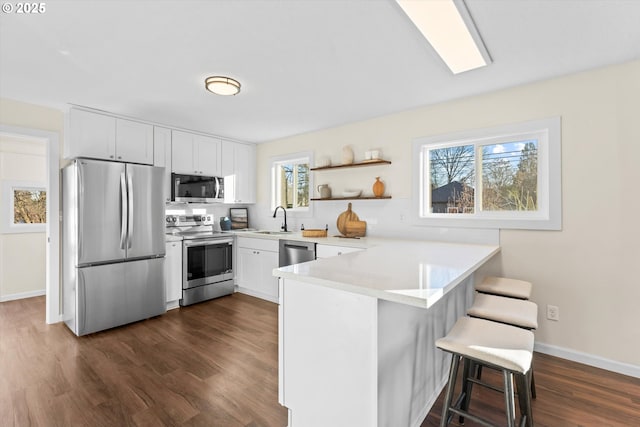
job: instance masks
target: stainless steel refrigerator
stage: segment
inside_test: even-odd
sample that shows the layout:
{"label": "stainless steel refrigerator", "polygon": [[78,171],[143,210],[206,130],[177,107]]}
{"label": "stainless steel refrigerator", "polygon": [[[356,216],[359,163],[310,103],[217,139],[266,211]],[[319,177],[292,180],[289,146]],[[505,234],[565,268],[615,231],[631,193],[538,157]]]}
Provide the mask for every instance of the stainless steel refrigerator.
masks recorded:
{"label": "stainless steel refrigerator", "polygon": [[84,335],[162,314],[166,311],[164,276],[165,241],[164,236],[164,203],[163,190],[164,168],[141,165],[82,159],[77,159],[63,170],[63,320],[76,335]]}

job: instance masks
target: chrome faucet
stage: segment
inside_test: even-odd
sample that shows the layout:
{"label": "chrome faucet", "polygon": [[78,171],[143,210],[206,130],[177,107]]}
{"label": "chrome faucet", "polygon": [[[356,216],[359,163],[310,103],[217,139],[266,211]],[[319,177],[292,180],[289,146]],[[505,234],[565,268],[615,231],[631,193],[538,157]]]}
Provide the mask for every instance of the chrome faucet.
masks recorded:
{"label": "chrome faucet", "polygon": [[276,214],[278,210],[278,209],[282,209],[284,214],[284,222],[282,226],[281,227],[282,230],[286,232],[288,231],[287,227],[287,223],[286,210],[283,206],[277,206],[274,211],[273,216],[273,218],[276,218]]}

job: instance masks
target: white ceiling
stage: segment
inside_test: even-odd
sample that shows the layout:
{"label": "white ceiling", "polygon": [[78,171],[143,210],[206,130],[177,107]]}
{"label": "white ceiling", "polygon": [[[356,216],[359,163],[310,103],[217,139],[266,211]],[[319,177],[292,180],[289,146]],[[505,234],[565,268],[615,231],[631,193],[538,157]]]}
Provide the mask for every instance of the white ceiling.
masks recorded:
{"label": "white ceiling", "polygon": [[[58,108],[73,103],[177,127],[197,130],[246,141],[262,142],[583,70],[640,58],[640,0],[467,0],[467,6],[494,62],[487,67],[457,75],[452,74],[393,0],[304,0],[294,1],[258,0],[172,1],[47,1],[44,15],[0,13],[0,96]],[[242,92],[234,97],[220,97],[204,91],[204,78],[211,75],[228,75],[242,82]]]}

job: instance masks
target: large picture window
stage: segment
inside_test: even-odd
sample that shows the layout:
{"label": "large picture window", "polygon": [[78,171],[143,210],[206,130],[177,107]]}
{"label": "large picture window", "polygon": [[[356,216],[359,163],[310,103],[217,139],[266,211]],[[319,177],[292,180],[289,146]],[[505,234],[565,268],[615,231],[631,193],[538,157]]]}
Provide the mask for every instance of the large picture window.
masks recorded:
{"label": "large picture window", "polygon": [[506,228],[559,229],[561,224],[560,171],[560,119],[556,118],[438,137],[422,138],[414,142],[414,150],[417,161],[418,221],[426,224],[471,227]]}
{"label": "large picture window", "polygon": [[272,208],[279,206],[284,206],[287,210],[298,211],[308,211],[310,198],[310,156],[306,155],[299,155],[277,159],[272,162]]}

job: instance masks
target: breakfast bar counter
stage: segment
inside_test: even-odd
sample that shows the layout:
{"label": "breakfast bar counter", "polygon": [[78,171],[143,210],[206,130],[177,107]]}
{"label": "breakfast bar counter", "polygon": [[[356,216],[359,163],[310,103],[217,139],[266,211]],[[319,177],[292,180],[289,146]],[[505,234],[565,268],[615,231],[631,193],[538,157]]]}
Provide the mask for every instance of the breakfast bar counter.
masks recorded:
{"label": "breakfast bar counter", "polygon": [[419,426],[446,383],[447,369],[447,356],[435,348],[435,340],[445,335],[459,317],[464,315],[473,298],[474,272],[499,251],[499,246],[415,241],[388,240],[378,242],[366,250],[275,269],[274,273],[279,279],[279,402],[289,410],[289,427],[312,426]]}

